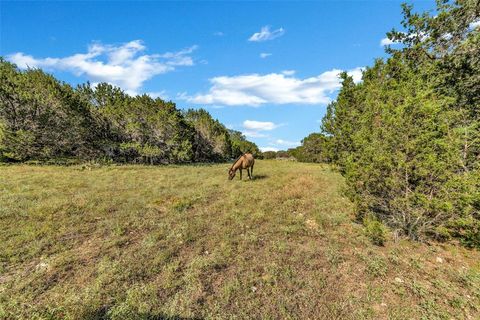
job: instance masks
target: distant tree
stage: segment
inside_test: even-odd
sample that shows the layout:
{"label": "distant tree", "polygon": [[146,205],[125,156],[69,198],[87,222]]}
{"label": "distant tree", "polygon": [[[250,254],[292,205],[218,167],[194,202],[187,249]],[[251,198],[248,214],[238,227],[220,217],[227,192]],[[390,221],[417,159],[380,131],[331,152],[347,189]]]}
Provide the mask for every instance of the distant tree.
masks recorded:
{"label": "distant tree", "polygon": [[255,157],[259,157],[261,154],[261,152],[256,144],[247,140],[246,139],[245,137],[241,132],[233,130],[229,130],[231,143],[232,143],[232,158],[235,158],[247,152],[248,152],[252,153]]}
{"label": "distant tree", "polygon": [[180,111],[173,102],[168,102],[145,95],[130,96],[119,88],[106,83],[101,83],[93,87],[88,83],[80,85],[75,89],[40,70],[32,69],[21,71],[14,65],[0,58],[0,161],[17,161],[40,160],[57,161],[61,159],[74,158],[80,160],[100,159],[119,162],[155,164],[200,161],[224,161],[247,151],[259,154],[258,146],[244,138],[241,133],[227,130],[219,121],[215,120],[204,110]]}
{"label": "distant tree", "polygon": [[330,161],[330,138],[320,133],[313,133],[306,137],[302,141],[302,145],[296,148],[290,149],[288,151],[289,154],[294,157],[299,161],[304,162],[317,162],[317,163]]}
{"label": "distant tree", "polygon": [[23,161],[35,159],[47,159],[65,157],[78,157],[87,158],[94,157],[96,153],[94,144],[96,128],[94,119],[90,113],[89,107],[69,85],[59,82],[53,77],[37,69],[30,69],[21,73],[14,65],[0,58],[0,120],[1,134],[0,149],[2,153],[1,158],[7,161]]}
{"label": "distant tree", "polygon": [[227,128],[217,120],[214,120],[206,110],[202,109],[195,110],[190,108],[185,114],[186,119],[195,130],[193,147],[194,153],[194,157],[196,161],[214,161],[225,160],[231,157],[232,150],[232,145],[229,132]]}
{"label": "distant tree", "polygon": [[181,112],[173,103],[164,101],[158,98],[153,99],[147,95],[140,95],[131,97],[118,88],[106,83],[100,83],[94,90],[86,86],[78,87],[85,99],[91,102],[94,109],[107,120],[105,124],[113,134],[114,139],[108,148],[108,154],[120,161],[155,164],[156,163],[165,163],[188,162],[193,160],[192,148],[193,130],[186,122]]}
{"label": "distant tree", "polygon": [[287,159],[285,158],[290,158],[291,156],[288,151],[282,150],[280,150],[276,152],[276,158],[282,158]]}
{"label": "distant tree", "polygon": [[274,151],[264,151],[266,152],[262,152],[263,159],[275,159],[276,157],[276,152]]}

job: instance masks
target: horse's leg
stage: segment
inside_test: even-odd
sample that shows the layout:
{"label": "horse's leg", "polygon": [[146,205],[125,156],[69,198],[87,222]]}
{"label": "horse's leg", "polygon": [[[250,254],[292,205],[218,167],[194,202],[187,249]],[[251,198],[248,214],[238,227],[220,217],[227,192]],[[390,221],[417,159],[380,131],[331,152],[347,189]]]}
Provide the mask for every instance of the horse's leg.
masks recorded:
{"label": "horse's leg", "polygon": [[251,168],[250,172],[251,170],[251,179],[253,179],[253,166],[255,165],[252,164]]}
{"label": "horse's leg", "polygon": [[239,169],[240,173],[240,180],[242,180],[242,169]]}
{"label": "horse's leg", "polygon": [[250,169],[248,166],[247,171],[248,177],[251,181]]}

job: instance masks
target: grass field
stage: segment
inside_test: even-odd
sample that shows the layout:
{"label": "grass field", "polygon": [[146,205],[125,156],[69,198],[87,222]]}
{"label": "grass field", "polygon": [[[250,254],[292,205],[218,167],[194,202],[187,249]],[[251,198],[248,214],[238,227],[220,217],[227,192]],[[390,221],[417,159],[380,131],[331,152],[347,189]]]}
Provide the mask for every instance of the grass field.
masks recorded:
{"label": "grass field", "polygon": [[480,319],[480,252],[448,244],[429,244],[389,240],[384,247],[372,245],[362,226],[354,221],[352,205],[342,194],[343,178],[328,166],[273,160],[257,161],[253,181],[227,180],[227,164],[212,165],[151,167],[147,166],[66,167],[17,165],[0,167],[0,319],[140,319]]}

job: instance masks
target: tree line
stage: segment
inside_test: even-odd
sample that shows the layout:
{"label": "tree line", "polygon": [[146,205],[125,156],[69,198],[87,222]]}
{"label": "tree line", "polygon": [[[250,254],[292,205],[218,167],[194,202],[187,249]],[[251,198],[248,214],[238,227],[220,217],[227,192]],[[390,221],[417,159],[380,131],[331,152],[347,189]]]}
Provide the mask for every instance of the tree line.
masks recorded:
{"label": "tree line", "polygon": [[130,96],[119,88],[103,82],[93,88],[89,83],[79,85],[75,88],[38,69],[19,70],[16,66],[0,58],[0,161],[5,162],[43,161],[60,162],[71,160],[80,161],[90,160],[125,163],[136,163],[153,164],[224,161],[235,158],[246,151],[260,154],[258,147],[243,136],[241,132],[228,129],[203,109],[180,111],[174,103],[144,95]]}
{"label": "tree line", "polygon": [[459,239],[464,245],[480,247],[480,25],[480,5],[478,1],[460,0],[456,1],[437,1],[437,14],[415,13],[410,5],[403,4],[403,31],[392,30],[387,36],[400,48],[388,47],[389,58],[379,59],[364,71],[362,82],[356,84],[346,73],[342,74],[342,87],[336,100],[329,105],[321,127],[321,133],[315,133],[304,139],[301,146],[290,151],[298,160],[314,162],[333,162],[346,178],[348,195],[355,205],[358,218],[365,221],[374,219],[387,225],[397,234],[402,234],[414,239]]}

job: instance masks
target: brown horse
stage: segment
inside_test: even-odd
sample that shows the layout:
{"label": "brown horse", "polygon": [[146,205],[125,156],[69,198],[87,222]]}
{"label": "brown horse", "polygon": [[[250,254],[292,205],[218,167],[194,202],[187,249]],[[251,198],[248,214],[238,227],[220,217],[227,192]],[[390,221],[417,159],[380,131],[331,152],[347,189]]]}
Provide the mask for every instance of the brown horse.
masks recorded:
{"label": "brown horse", "polygon": [[253,179],[253,174],[254,158],[252,154],[250,153],[245,153],[237,159],[229,170],[228,175],[229,173],[229,180],[232,180],[235,176],[237,170],[241,171],[240,172],[240,180],[242,180],[242,169],[247,169],[247,174],[248,172],[249,179]]}

